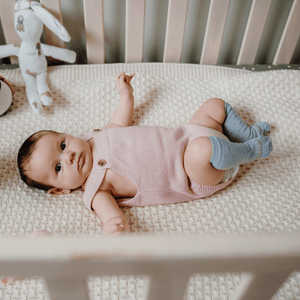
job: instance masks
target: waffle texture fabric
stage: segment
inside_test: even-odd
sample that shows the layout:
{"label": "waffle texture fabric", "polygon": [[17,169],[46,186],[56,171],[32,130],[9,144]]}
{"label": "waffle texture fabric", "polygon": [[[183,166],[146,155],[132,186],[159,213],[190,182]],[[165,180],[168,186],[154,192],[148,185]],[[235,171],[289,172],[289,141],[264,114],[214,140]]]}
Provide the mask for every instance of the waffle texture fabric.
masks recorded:
{"label": "waffle texture fabric", "polygon": [[[118,71],[136,72],[133,82],[135,100],[134,125],[145,126],[161,126],[171,128],[188,123],[199,106],[211,97],[219,97],[231,104],[245,122],[250,125],[260,121],[267,121],[271,126],[271,136],[274,149],[268,158],[241,165],[235,180],[227,187],[207,198],[175,204],[122,208],[131,225],[131,230],[137,234],[175,235],[179,234],[218,235],[286,234],[300,232],[300,135],[300,70],[278,70],[263,72],[253,72],[212,66],[157,64],[114,64],[106,65],[61,66],[48,68],[49,77],[48,81],[54,98],[54,105],[45,110],[44,115],[38,116],[33,113],[26,98],[25,86],[20,70],[0,70],[0,74],[12,83],[15,93],[11,110],[0,118],[0,236],[29,236],[35,230],[47,230],[56,236],[100,236],[104,235],[96,217],[87,210],[82,202],[83,192],[77,191],[65,196],[50,196],[44,192],[28,188],[20,179],[16,164],[17,151],[24,140],[34,132],[44,129],[54,130],[81,137],[91,130],[107,125],[118,104],[119,98],[114,79]],[[89,277],[88,284],[91,299],[142,299],[147,280],[145,276],[99,277]],[[186,292],[186,300],[205,299],[211,300],[229,299],[241,283],[241,274],[196,274],[191,277]],[[42,278],[24,278],[6,287],[0,287],[0,299],[49,299]],[[278,291],[272,300],[300,300],[300,275],[295,271]]]}

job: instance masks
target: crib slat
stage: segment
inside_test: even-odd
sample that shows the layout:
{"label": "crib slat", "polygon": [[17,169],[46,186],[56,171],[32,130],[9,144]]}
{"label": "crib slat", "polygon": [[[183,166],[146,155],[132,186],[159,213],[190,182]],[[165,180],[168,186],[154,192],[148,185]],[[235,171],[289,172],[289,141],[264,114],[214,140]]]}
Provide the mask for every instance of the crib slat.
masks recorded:
{"label": "crib slat", "polygon": [[[145,300],[183,300],[184,298],[189,279],[190,275],[189,273],[184,272],[184,270],[181,270],[176,273],[165,272],[161,270],[157,270],[151,277],[150,285],[148,290],[148,294]],[[167,269],[166,265],[163,269]],[[174,267],[174,262],[173,265]]]}
{"label": "crib slat", "polygon": [[144,31],[145,7],[145,0],[126,0],[126,30],[125,53],[125,63],[138,63],[142,62],[143,58],[143,53]]}
{"label": "crib slat", "polygon": [[[5,37],[7,45],[8,44],[20,44],[21,40],[17,34],[14,27],[14,10],[15,2],[10,0],[1,0],[0,3],[0,12],[1,20]],[[18,60],[17,57],[13,56],[10,59],[12,64],[18,64]]]}
{"label": "crib slat", "polygon": [[87,287],[87,283],[85,279],[76,277],[77,278],[73,278],[70,276],[66,278],[53,279],[51,278],[44,278],[48,292],[50,295],[51,300],[62,300],[60,299],[69,300],[89,300],[89,297]]}
{"label": "crib slat", "polygon": [[[42,237],[35,239],[28,237],[8,237],[0,239],[0,277],[5,276],[12,277],[16,275],[23,277],[41,276],[46,278],[46,283],[52,300],[59,299],[87,299],[85,278],[89,276],[99,276],[112,275],[112,276],[145,274],[151,276],[152,280],[148,295],[151,300],[168,299],[176,300],[182,299],[188,282],[189,275],[196,273],[230,273],[242,272],[255,273],[259,277],[249,276],[236,300],[267,300],[287,277],[289,272],[300,269],[300,233],[281,235],[233,236],[159,236],[125,235],[117,238],[109,236],[100,237]],[[64,296],[69,291],[70,297]],[[244,294],[249,293],[248,299]]]}
{"label": "crib slat", "polygon": [[84,0],[84,14],[86,37],[86,48],[88,63],[91,64],[104,63],[105,59],[104,28],[103,4],[103,0]]}
{"label": "crib slat", "polygon": [[226,21],[229,8],[230,0],[211,0],[208,18],[206,30],[204,40],[201,57],[200,64],[216,65],[218,58],[219,54]]}
{"label": "crib slat", "polygon": [[233,300],[267,300],[271,299],[276,292],[284,282],[288,278],[290,273],[285,272],[280,274],[276,273],[272,274],[245,274],[241,285],[238,289],[237,293],[234,295]]}
{"label": "crib slat", "polygon": [[263,0],[265,1],[258,0],[254,0],[252,5],[247,24],[242,44],[237,63],[237,65],[244,64],[253,64],[255,59],[261,38],[270,7],[272,0]]}
{"label": "crib slat", "polygon": [[[60,1],[61,0],[40,0],[40,2],[43,6],[45,8],[62,23],[63,23],[61,10]],[[64,47],[65,46],[64,41],[63,41],[50,30],[45,26],[44,25],[44,29],[46,38],[46,43],[49,45],[60,47]]]}
{"label": "crib slat", "polygon": [[164,55],[163,62],[168,63],[180,63],[182,51],[184,34],[188,4],[188,0],[170,0],[169,2],[168,11],[167,22],[165,43],[164,50]]}
{"label": "crib slat", "polygon": [[289,64],[296,46],[298,40],[300,35],[300,0],[294,0],[288,19],[284,30],[274,59],[273,64]]}

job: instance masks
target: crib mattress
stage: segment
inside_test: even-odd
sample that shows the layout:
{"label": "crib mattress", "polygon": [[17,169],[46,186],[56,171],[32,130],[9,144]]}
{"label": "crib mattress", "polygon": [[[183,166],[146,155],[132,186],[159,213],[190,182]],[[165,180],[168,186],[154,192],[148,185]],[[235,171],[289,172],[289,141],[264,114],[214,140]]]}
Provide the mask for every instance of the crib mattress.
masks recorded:
{"label": "crib mattress", "polygon": [[[119,96],[115,87],[114,76],[118,71],[135,72],[136,76],[133,82],[135,97],[134,125],[157,125],[172,127],[188,122],[198,107],[208,98],[219,97],[229,102],[249,125],[259,121],[270,122],[274,150],[268,158],[242,165],[234,182],[225,189],[207,198],[176,204],[140,207],[122,208],[131,224],[131,230],[137,234],[175,235],[180,234],[217,235],[234,234],[239,235],[291,233],[300,232],[300,121],[300,70],[281,70],[256,72],[212,66],[177,64],[139,64],[86,65],[78,66],[57,66],[48,68],[48,81],[54,97],[54,106],[45,109],[44,115],[36,116],[30,107],[25,96],[25,86],[19,69],[13,70],[0,70],[0,75],[5,77],[14,87],[15,93],[11,110],[0,119],[0,236],[20,236],[29,235],[36,229],[46,229],[54,235],[83,236],[104,236],[95,216],[86,210],[82,201],[82,192],[78,191],[66,196],[49,196],[45,192],[28,188],[19,178],[16,162],[17,152],[23,140],[37,130],[50,129],[81,137],[88,131],[107,125],[118,104]],[[142,276],[109,277],[89,277],[88,285],[91,299],[142,299],[147,279]],[[241,274],[196,274],[191,277],[185,299],[228,299],[241,282]],[[49,299],[42,278],[22,278],[8,286],[0,286],[0,299]],[[300,299],[300,273],[294,272],[273,299]]]}

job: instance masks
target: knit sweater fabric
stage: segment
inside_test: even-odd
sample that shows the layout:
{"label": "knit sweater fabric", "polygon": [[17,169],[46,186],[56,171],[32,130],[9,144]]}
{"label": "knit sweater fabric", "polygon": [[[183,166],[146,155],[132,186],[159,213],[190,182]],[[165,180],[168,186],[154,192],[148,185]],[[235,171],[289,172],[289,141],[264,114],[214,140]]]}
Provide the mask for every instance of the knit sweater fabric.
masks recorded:
{"label": "knit sweater fabric", "polygon": [[187,124],[170,129],[157,126],[133,126],[122,128],[112,128],[88,134],[84,139],[88,141],[93,138],[96,145],[97,152],[94,158],[93,167],[83,198],[84,203],[89,210],[91,210],[91,203],[105,175],[106,170],[110,168],[129,179],[137,188],[137,193],[134,198],[124,199],[118,203],[121,206],[141,206],[163,204],[168,204],[192,200],[209,196],[222,189],[231,183],[233,178],[226,182],[211,186],[200,185],[190,180],[185,172],[183,164],[183,156],[188,143],[194,139],[201,136],[216,136],[222,138],[227,139],[224,135],[219,132],[209,128],[193,124]]}

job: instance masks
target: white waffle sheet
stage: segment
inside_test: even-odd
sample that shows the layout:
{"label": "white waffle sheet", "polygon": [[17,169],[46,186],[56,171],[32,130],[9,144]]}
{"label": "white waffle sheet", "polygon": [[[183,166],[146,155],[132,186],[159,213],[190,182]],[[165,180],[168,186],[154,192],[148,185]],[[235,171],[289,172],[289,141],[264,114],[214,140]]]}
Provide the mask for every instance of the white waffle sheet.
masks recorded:
{"label": "white waffle sheet", "polygon": [[[25,96],[25,86],[19,70],[0,70],[0,74],[12,83],[15,93],[11,110],[0,119],[0,236],[20,236],[29,235],[36,229],[46,229],[54,235],[83,236],[100,236],[104,234],[95,217],[84,208],[81,190],[66,196],[49,196],[45,192],[28,188],[20,179],[16,164],[17,152],[23,140],[36,131],[43,129],[50,129],[81,137],[88,131],[105,126],[116,108],[119,98],[115,85],[114,78],[118,71],[137,72],[133,84],[135,95],[134,125],[159,125],[167,127],[188,123],[196,109],[208,98],[219,97],[229,102],[249,125],[259,121],[270,122],[274,150],[268,158],[243,165],[234,181],[229,187],[210,197],[178,204],[127,208],[123,209],[131,224],[131,231],[140,234],[213,234],[217,235],[232,234],[236,235],[290,233],[300,232],[300,70],[282,70],[262,72],[254,72],[226,68],[195,65],[146,64],[116,64],[110,65],[60,66],[48,68],[49,83],[54,99],[54,105],[39,116],[32,111]],[[91,299],[142,299],[147,278],[140,276],[109,277],[90,277],[88,283]],[[185,299],[229,299],[241,280],[241,274],[195,274],[190,280]],[[0,286],[0,299],[49,299],[41,278],[23,278],[7,286]],[[300,299],[300,273],[294,272],[273,299]]]}

